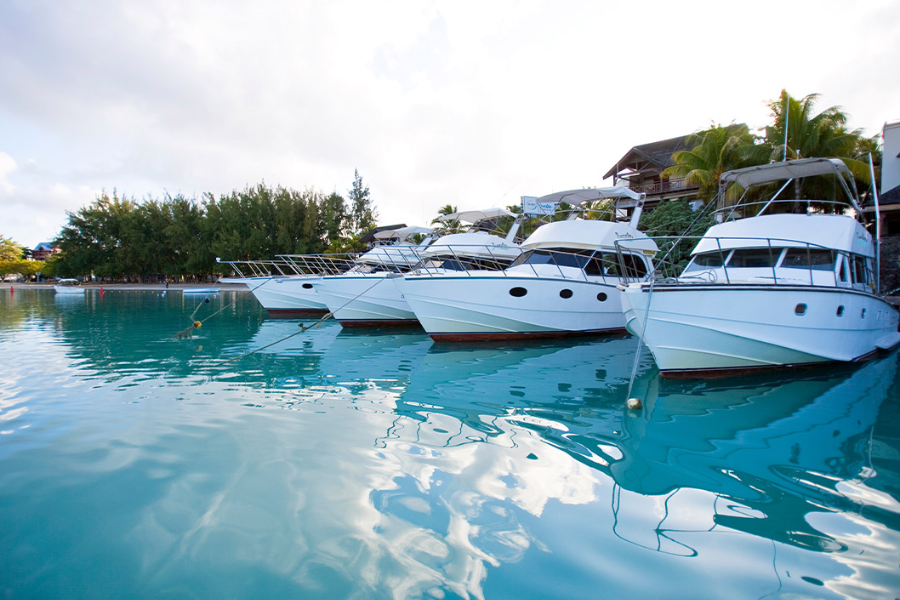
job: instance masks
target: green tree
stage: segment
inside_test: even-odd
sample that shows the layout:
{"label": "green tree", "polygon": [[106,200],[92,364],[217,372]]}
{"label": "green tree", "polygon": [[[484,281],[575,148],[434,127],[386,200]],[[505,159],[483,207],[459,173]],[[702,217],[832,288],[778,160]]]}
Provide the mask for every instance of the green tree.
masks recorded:
{"label": "green tree", "polygon": [[63,253],[58,264],[59,274],[74,276],[87,275],[93,272],[102,277],[120,277],[126,274],[128,269],[128,252],[131,248],[126,246],[124,233],[128,217],[135,211],[138,204],[124,196],[120,198],[114,189],[112,197],[104,191],[88,206],[83,207],[74,213],[68,213],[69,221],[54,241]]}
{"label": "green tree", "polygon": [[[800,99],[794,98],[783,89],[778,98],[768,103],[773,121],[771,125],[765,127],[765,139],[771,160],[821,157],[842,159],[858,183],[865,188],[872,184],[867,160],[860,156],[862,149],[871,148],[871,142],[866,142],[860,129],[850,130],[847,126],[848,116],[839,106],[831,106],[814,115],[818,94],[810,94]],[[833,199],[838,191],[831,177],[815,177],[794,181],[794,198]]]}
{"label": "green tree", "polygon": [[167,206],[170,213],[170,222],[164,232],[167,242],[171,249],[175,266],[174,274],[181,277],[195,278],[214,271],[215,265],[215,256],[212,252],[208,231],[203,225],[205,215],[204,206],[193,199],[188,199],[181,195],[168,199]]}
{"label": "green tree", "polygon": [[697,241],[714,222],[712,210],[694,211],[686,198],[661,202],[654,210],[643,212],[639,221],[638,228],[649,236],[666,238],[656,240],[661,252],[657,258],[661,258],[668,253],[666,263],[675,267],[676,271],[665,275],[677,275],[690,259],[690,254]]}
{"label": "green tree", "polygon": [[352,234],[356,235],[360,235],[374,227],[377,221],[377,213],[373,204],[368,186],[363,185],[362,178],[356,169],[354,172],[354,179],[351,190],[349,191],[350,211],[350,229]]}
{"label": "green tree", "polygon": [[7,261],[17,260],[23,258],[24,247],[17,243],[11,239],[0,234],[0,260]]}
{"label": "green tree", "polygon": [[442,217],[445,217],[451,214],[458,212],[458,208],[449,204],[447,204],[438,209],[438,216],[434,218],[430,223],[433,224],[440,222]]}
{"label": "green tree", "polygon": [[688,143],[693,147],[689,150],[677,151],[672,157],[676,164],[662,171],[663,178],[678,177],[683,178],[686,184],[699,186],[697,197],[707,202],[716,196],[720,176],[726,171],[767,162],[767,149],[762,149],[755,144],[756,140],[745,124],[731,124],[726,126],[714,125],[706,130],[697,132],[688,137]]}
{"label": "green tree", "polygon": [[347,208],[344,198],[334,192],[322,199],[320,206],[318,230],[322,233],[324,244],[329,247],[336,243],[345,233],[349,219]]}
{"label": "green tree", "polygon": [[4,276],[10,274],[18,274],[28,278],[35,275],[43,270],[44,265],[44,261],[27,260],[20,258],[9,260],[0,260],[0,276]]}

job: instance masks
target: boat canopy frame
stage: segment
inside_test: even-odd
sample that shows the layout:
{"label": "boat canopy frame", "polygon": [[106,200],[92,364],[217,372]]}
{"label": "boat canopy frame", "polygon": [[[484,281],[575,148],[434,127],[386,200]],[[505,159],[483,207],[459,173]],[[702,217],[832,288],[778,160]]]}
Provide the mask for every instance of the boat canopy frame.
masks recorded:
{"label": "boat canopy frame", "polygon": [[[750,189],[781,181],[785,182],[756,215],[761,215],[776,199],[792,180],[824,175],[835,175],[848,200],[844,202],[838,201],[814,200],[818,204],[835,204],[848,205],[855,210],[857,214],[861,214],[855,179],[852,173],[843,161],[837,158],[803,158],[754,166],[728,171],[722,174],[719,180],[718,202],[719,206],[715,212],[728,212],[732,214],[739,208],[751,205],[742,201]],[[725,206],[725,192],[731,185],[739,185],[745,190],[734,205]],[[798,198],[789,202],[803,201]],[[753,205],[760,204],[753,201]]]}
{"label": "boat canopy frame", "polygon": [[[603,200],[616,200],[615,210],[622,208],[635,208],[630,220],[630,226],[636,230],[646,199],[646,193],[640,193],[623,186],[613,186],[615,187],[578,189],[552,193],[541,197],[536,200],[537,204],[557,203],[564,202],[579,207],[585,204]],[[577,218],[584,209],[579,209],[571,213],[568,218],[569,220]],[[632,202],[622,202],[623,198]]]}

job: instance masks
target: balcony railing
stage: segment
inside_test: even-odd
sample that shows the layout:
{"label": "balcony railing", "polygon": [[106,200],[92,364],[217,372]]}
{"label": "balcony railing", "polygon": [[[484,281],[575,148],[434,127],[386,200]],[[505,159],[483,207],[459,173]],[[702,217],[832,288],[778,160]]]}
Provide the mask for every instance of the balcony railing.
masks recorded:
{"label": "balcony railing", "polygon": [[673,179],[662,180],[639,184],[633,183],[629,183],[629,188],[633,191],[650,195],[662,194],[675,191],[684,190],[697,189],[699,186],[685,184],[684,178],[671,178]]}

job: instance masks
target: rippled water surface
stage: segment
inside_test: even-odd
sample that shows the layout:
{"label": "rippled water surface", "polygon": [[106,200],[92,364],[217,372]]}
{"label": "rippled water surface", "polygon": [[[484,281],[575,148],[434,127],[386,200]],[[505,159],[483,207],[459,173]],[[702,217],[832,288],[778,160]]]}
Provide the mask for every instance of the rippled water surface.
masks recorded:
{"label": "rippled water surface", "polygon": [[637,340],[624,336],[569,342],[498,346],[438,346],[419,330],[350,332],[331,321],[256,353],[223,363],[298,331],[302,321],[268,319],[253,298],[228,292],[199,307],[197,318],[211,316],[192,339],[176,339],[202,298],[149,292],[90,292],[83,298],[56,297],[50,290],[6,290],[0,304],[0,598],[394,598],[619,598],[816,598],[893,599],[900,596],[900,391],[896,353],[853,367],[835,367],[704,382],[662,382],[645,352],[634,389],[646,402],[641,412],[624,409]]}

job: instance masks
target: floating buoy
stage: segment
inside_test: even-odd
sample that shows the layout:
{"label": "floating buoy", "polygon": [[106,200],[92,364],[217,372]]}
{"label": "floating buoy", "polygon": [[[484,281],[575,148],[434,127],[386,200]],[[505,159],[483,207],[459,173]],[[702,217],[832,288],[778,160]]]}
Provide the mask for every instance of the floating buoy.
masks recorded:
{"label": "floating buoy", "polygon": [[642,408],[642,401],[638,398],[629,398],[626,404],[627,408],[631,410],[638,410]]}
{"label": "floating buoy", "polygon": [[11,286],[10,289],[10,293],[13,294],[14,292],[15,291],[13,286]]}
{"label": "floating buoy", "polygon": [[194,329],[198,329],[203,326],[201,321],[194,321],[193,323],[193,327]]}
{"label": "floating buoy", "polygon": [[102,296],[106,293],[105,292],[102,286],[101,286],[99,290],[99,295]]}

